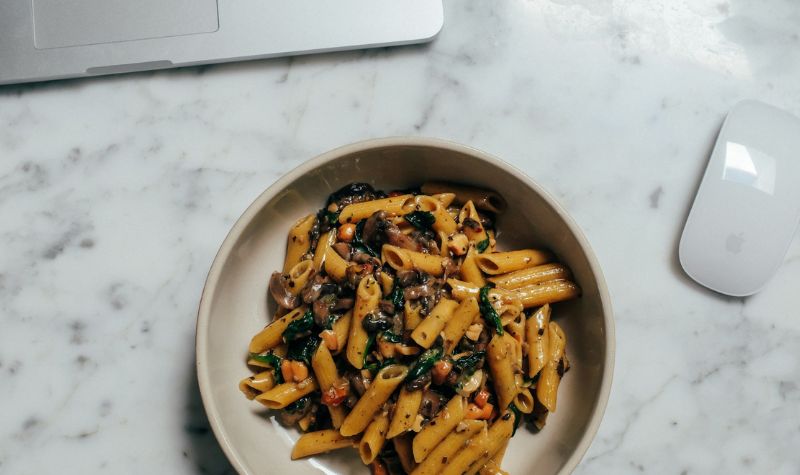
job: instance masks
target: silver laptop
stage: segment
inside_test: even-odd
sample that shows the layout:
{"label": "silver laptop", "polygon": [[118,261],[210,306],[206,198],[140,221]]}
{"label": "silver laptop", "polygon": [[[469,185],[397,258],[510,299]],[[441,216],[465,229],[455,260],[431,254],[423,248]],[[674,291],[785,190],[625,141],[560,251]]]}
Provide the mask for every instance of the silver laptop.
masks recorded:
{"label": "silver laptop", "polygon": [[337,50],[416,43],[431,40],[443,26],[443,0],[0,0],[0,84],[4,84],[118,73]]}

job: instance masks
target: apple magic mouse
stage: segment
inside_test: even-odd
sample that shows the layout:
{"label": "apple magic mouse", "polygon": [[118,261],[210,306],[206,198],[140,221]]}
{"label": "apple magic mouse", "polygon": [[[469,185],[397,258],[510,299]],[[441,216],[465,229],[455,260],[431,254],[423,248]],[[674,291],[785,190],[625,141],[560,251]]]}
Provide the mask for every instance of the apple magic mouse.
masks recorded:
{"label": "apple magic mouse", "polygon": [[679,260],[686,273],[697,282],[715,291],[732,296],[747,296],[760,291],[781,265],[800,221],[800,119],[787,112],[756,101],[744,101],[735,106],[724,121],[685,225],[679,245]]}

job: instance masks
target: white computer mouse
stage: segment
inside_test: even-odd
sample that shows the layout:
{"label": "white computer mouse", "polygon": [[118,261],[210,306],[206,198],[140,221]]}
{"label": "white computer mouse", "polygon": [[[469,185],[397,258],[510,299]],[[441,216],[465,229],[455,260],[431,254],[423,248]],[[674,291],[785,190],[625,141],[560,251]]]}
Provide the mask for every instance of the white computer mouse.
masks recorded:
{"label": "white computer mouse", "polygon": [[787,112],[756,101],[746,101],[738,104],[731,110],[723,124],[687,220],[679,245],[679,260],[686,273],[697,282],[715,291],[732,296],[747,296],[760,291],[781,265],[800,222],[800,119]]}

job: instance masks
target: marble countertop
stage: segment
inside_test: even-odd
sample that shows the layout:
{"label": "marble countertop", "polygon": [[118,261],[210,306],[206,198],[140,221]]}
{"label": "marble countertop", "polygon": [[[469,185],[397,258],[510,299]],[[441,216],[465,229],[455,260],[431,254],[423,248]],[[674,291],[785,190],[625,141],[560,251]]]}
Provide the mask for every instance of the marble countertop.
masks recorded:
{"label": "marble countertop", "polygon": [[599,433],[576,473],[746,473],[797,474],[800,469],[800,239],[795,239],[783,266],[763,292],[746,299],[721,297],[692,283],[681,271],[676,258],[677,239],[725,111],[744,98],[761,99],[800,115],[800,4],[789,0],[511,0],[499,2],[445,1],[445,29],[432,44],[0,88],[0,469],[0,473],[221,473],[232,471],[211,434],[198,393],[194,368],[195,319],[200,293],[215,252],[235,219],[259,193],[289,169],[326,150],[366,138],[405,134],[445,137],[486,150],[520,167],[557,196],[586,232],[604,268],[616,311],[617,361],[612,395]]}

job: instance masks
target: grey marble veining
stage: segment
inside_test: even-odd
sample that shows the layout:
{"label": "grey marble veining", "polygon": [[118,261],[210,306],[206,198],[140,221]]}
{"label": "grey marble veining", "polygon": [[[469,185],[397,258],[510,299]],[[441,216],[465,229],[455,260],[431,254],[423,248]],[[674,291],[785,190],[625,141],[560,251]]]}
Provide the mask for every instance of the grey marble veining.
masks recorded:
{"label": "grey marble veining", "polygon": [[225,473],[231,471],[209,429],[196,388],[193,351],[195,315],[206,272],[226,232],[245,207],[280,175],[314,155],[343,144],[371,137],[408,134],[440,136],[482,148],[520,167],[557,196],[585,230],[605,270],[617,315],[617,365],[611,399],[600,431],[577,473],[750,473],[797,474],[800,470],[800,240],[795,239],[783,266],[764,292],[746,299],[723,298],[692,283],[676,264],[677,239],[716,133],[727,110],[740,99],[757,98],[800,114],[800,4],[787,0],[597,0],[476,1],[445,2],[446,22],[441,36],[431,45],[371,50],[74,81],[0,88],[0,386],[0,473]]}

